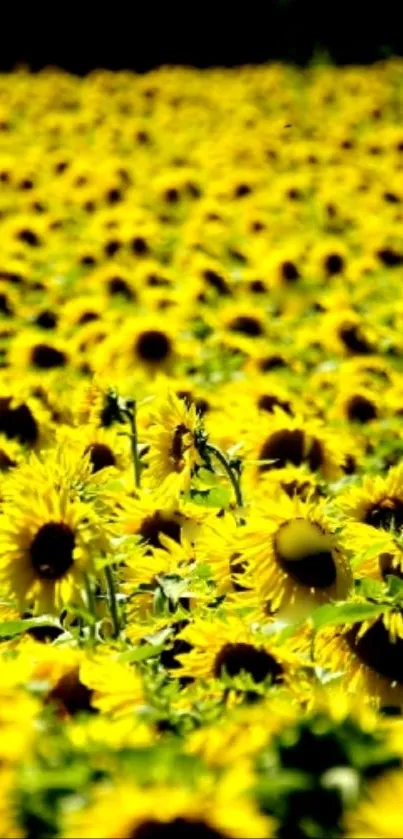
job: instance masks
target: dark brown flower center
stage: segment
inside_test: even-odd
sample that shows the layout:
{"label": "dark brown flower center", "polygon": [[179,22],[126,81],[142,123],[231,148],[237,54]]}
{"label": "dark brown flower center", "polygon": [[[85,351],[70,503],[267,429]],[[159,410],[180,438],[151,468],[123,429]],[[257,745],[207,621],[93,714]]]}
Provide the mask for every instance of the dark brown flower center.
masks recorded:
{"label": "dark brown flower center", "polygon": [[140,334],[135,345],[135,354],[143,361],[153,363],[163,362],[168,358],[171,352],[171,343],[168,337],[162,332],[158,330],[147,330]]}
{"label": "dark brown flower center", "polygon": [[335,275],[341,273],[344,267],[344,260],[340,255],[336,253],[332,253],[327,256],[325,260],[325,267],[326,271],[329,276]]}
{"label": "dark brown flower center", "polygon": [[350,351],[351,353],[359,355],[365,355],[369,354],[373,351],[371,346],[365,337],[361,333],[359,326],[355,325],[348,325],[348,324],[341,327],[339,331],[339,336],[346,349]]}
{"label": "dark brown flower center", "polygon": [[233,319],[229,325],[229,329],[234,332],[238,332],[246,335],[250,337],[257,337],[263,334],[263,329],[261,323],[254,317],[245,315],[241,315]]}
{"label": "dark brown flower center", "polygon": [[15,461],[8,456],[8,455],[4,450],[0,449],[0,471],[7,471],[11,468],[15,467],[16,465],[16,461]]}
{"label": "dark brown flower center", "polygon": [[393,682],[403,685],[403,639],[399,638],[392,642],[388,631],[380,617],[375,622],[361,637],[357,637],[361,624],[356,624],[349,630],[345,636],[350,647],[364,665],[369,667],[379,675],[384,677]]}
{"label": "dark brown flower center", "polygon": [[38,344],[33,349],[31,355],[31,363],[36,367],[43,369],[51,369],[63,366],[66,364],[67,360],[66,355],[56,348],[46,344]]}
{"label": "dark brown flower center", "polygon": [[218,831],[201,820],[193,820],[191,821],[181,817],[178,817],[168,822],[162,822],[154,820],[149,820],[144,822],[134,829],[129,835],[129,839],[225,839],[224,834]]}
{"label": "dark brown flower center", "polygon": [[274,395],[268,394],[263,394],[259,397],[258,404],[258,408],[265,411],[269,413],[273,413],[275,407],[279,407],[284,410],[287,414],[291,415],[292,413],[290,402],[287,400],[283,400],[278,397]]}
{"label": "dark brown flower center", "polygon": [[184,442],[184,438],[189,434],[188,428],[182,423],[177,425],[174,431],[170,453],[170,458],[174,461],[175,469],[180,472],[183,467],[183,457],[187,447]]}
{"label": "dark brown flower center", "polygon": [[283,668],[270,653],[262,649],[259,649],[248,643],[227,643],[222,648],[217,655],[214,662],[213,671],[214,675],[218,678],[223,675],[224,670],[231,677],[239,675],[243,671],[247,672],[256,682],[262,682],[270,675],[273,683],[277,683],[282,680]]}
{"label": "dark brown flower center", "polygon": [[30,557],[33,569],[39,578],[45,580],[59,580],[66,574],[73,564],[73,554],[75,543],[74,533],[67,524],[60,522],[49,522],[41,527],[36,534],[29,548]]}
{"label": "dark brown flower center", "polygon": [[378,562],[379,570],[382,577],[385,580],[388,575],[392,575],[403,579],[403,571],[400,566],[393,563],[394,557],[392,553],[384,552],[379,555]]}
{"label": "dark brown flower center", "polygon": [[33,444],[37,441],[39,434],[39,430],[36,422],[29,407],[23,404],[15,408],[11,408],[11,398],[2,398],[0,401],[0,432],[4,433],[9,439],[17,439],[23,444]]}
{"label": "dark brown flower center", "polygon": [[377,410],[375,405],[367,398],[361,395],[354,395],[349,400],[347,404],[347,413],[349,420],[361,423],[363,424],[376,418],[377,416]]}
{"label": "dark brown flower center", "polygon": [[324,589],[330,587],[337,581],[337,570],[333,554],[330,547],[331,537],[327,534],[316,524],[307,520],[296,518],[286,522],[278,529],[274,542],[275,553],[277,562],[284,572],[302,586],[318,589]]}
{"label": "dark brown flower center", "polygon": [[96,709],[91,706],[91,700],[93,692],[80,681],[78,668],[63,675],[47,696],[47,701],[55,704],[60,713],[67,712],[71,717],[83,712],[92,713],[96,713]]}
{"label": "dark brown flower center", "polygon": [[180,524],[175,519],[163,517],[159,511],[156,512],[142,521],[139,531],[139,535],[152,547],[161,548],[162,546],[159,539],[160,534],[164,534],[178,543],[180,542],[181,532]]}
{"label": "dark brown flower center", "polygon": [[305,451],[305,436],[303,431],[299,429],[292,430],[284,429],[273,433],[264,443],[260,451],[259,456],[259,460],[273,460],[274,462],[270,464],[261,464],[258,471],[263,472],[273,469],[284,468],[289,462],[298,467],[302,462],[306,461],[312,471],[319,469],[323,463],[324,455],[321,443],[316,439],[313,440],[308,451]]}
{"label": "dark brown flower center", "polygon": [[89,453],[89,457],[93,473],[95,473],[107,467],[115,466],[116,462],[116,459],[111,449],[107,445],[100,443],[93,443],[85,449],[85,454]]}
{"label": "dark brown flower center", "polygon": [[365,515],[364,522],[378,529],[390,531],[400,531],[403,526],[403,501],[396,498],[386,498],[369,509]]}

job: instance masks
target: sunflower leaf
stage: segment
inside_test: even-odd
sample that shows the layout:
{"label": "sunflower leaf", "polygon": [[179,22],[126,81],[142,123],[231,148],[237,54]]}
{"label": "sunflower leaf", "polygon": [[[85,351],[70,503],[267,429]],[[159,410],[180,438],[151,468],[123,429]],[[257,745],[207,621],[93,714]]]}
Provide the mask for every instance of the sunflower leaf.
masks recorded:
{"label": "sunflower leaf", "polygon": [[152,643],[148,643],[125,652],[119,656],[119,661],[126,663],[138,663],[159,655],[165,648],[165,644],[163,643],[158,644]]}
{"label": "sunflower leaf", "polygon": [[62,630],[59,619],[52,616],[45,615],[40,617],[25,619],[10,620],[0,622],[0,638],[9,638],[14,637],[32,628],[39,627],[54,627]]}
{"label": "sunflower leaf", "polygon": [[312,614],[311,618],[313,625],[316,630],[325,626],[341,624],[351,624],[371,618],[375,617],[385,611],[385,604],[344,602],[331,605],[325,605],[319,608]]}

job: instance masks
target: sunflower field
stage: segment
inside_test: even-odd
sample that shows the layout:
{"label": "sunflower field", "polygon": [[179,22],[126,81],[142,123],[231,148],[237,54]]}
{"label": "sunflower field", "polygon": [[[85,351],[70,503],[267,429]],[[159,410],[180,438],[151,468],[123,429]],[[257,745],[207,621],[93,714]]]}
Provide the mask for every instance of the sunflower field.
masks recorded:
{"label": "sunflower field", "polygon": [[0,78],[0,836],[15,839],[191,839],[397,837],[403,834],[403,111],[403,59],[390,59],[368,67],[311,66],[303,70],[280,64],[222,69],[161,68],[145,74],[97,70],[82,78],[51,68],[34,75],[23,68]]}

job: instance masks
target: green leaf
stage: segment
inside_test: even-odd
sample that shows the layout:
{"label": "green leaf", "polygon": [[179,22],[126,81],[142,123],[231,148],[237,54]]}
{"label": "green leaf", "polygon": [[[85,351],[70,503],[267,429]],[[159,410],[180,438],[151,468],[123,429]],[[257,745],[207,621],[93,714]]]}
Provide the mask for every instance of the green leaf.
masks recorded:
{"label": "green leaf", "polygon": [[325,605],[314,611],[311,617],[313,625],[316,630],[325,626],[341,624],[351,624],[375,617],[385,611],[385,604],[361,603],[343,602],[330,605]]}
{"label": "green leaf", "polygon": [[45,615],[36,618],[13,620],[0,622],[0,638],[9,638],[14,637],[32,628],[39,627],[54,627],[62,629],[59,619],[52,616]]}
{"label": "green leaf", "polygon": [[145,644],[130,650],[124,653],[119,656],[119,661],[125,663],[138,663],[159,655],[165,648],[165,643],[160,644],[150,643],[149,644]]}
{"label": "green leaf", "polygon": [[380,600],[384,599],[385,594],[383,585],[380,581],[369,578],[366,578],[358,581],[358,589],[360,593],[365,597],[369,599],[376,600]]}
{"label": "green leaf", "polygon": [[393,575],[387,575],[386,579],[387,585],[387,595],[393,599],[399,599],[399,600],[403,598],[403,580],[396,576],[392,574]]}
{"label": "green leaf", "polygon": [[381,541],[375,541],[369,548],[352,559],[352,563],[353,567],[360,565],[364,561],[372,558],[377,556],[380,552],[385,551],[389,548],[390,551],[390,539],[386,534]]}

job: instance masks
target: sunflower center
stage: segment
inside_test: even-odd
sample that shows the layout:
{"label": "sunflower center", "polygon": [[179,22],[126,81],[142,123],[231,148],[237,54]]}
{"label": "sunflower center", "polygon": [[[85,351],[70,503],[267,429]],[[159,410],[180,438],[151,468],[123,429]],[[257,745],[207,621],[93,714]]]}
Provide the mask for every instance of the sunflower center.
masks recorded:
{"label": "sunflower center", "polygon": [[189,434],[189,429],[182,423],[177,425],[174,431],[170,453],[170,456],[174,463],[176,471],[180,472],[183,468],[184,465],[183,458],[185,452],[188,447],[184,441],[185,437]]}
{"label": "sunflower center", "polygon": [[365,523],[379,529],[390,531],[400,531],[403,527],[403,501],[396,498],[386,498],[368,510],[364,519]]}
{"label": "sunflower center", "polygon": [[180,525],[176,520],[168,518],[164,518],[158,510],[152,515],[144,519],[141,524],[139,531],[139,535],[151,546],[157,548],[161,548],[162,546],[159,540],[160,534],[164,534],[176,542],[180,543],[181,530]]}
{"label": "sunflower center", "polygon": [[259,460],[273,460],[274,462],[270,464],[261,464],[259,471],[264,472],[274,468],[279,469],[284,468],[289,462],[298,467],[305,460],[312,471],[319,469],[323,463],[324,457],[323,449],[321,444],[318,439],[313,439],[307,452],[306,449],[306,439],[303,431],[299,429],[291,430],[287,429],[283,429],[273,433],[264,443],[260,450],[259,455]]}
{"label": "sunflower center", "polygon": [[275,552],[278,563],[285,572],[300,584],[312,588],[324,589],[332,586],[336,582],[337,571],[331,547],[331,537],[322,530],[319,525],[301,518],[297,518],[281,525],[275,537]]}
{"label": "sunflower center", "polygon": [[4,433],[9,439],[17,439],[23,444],[32,444],[37,441],[39,433],[38,427],[29,407],[23,404],[15,408],[10,408],[11,398],[2,398],[0,401],[0,431]]}
{"label": "sunflower center", "polygon": [[218,678],[223,675],[224,669],[232,677],[238,675],[244,670],[253,678],[255,682],[262,682],[270,675],[273,683],[278,683],[281,679],[283,673],[283,669],[273,656],[263,649],[259,649],[248,643],[228,643],[224,645],[215,658],[213,671],[215,676]]}
{"label": "sunflower center", "polygon": [[379,675],[389,680],[403,685],[403,639],[399,638],[392,642],[388,631],[381,618],[378,618],[372,626],[361,637],[357,637],[361,624],[355,624],[345,636],[350,647],[358,657],[362,663],[369,667]]}
{"label": "sunflower center", "polygon": [[30,557],[33,569],[39,578],[45,580],[59,580],[66,574],[73,564],[73,554],[75,543],[75,536],[69,526],[61,522],[49,522],[41,527],[36,534],[29,548]]}
{"label": "sunflower center", "polygon": [[67,360],[65,354],[51,345],[43,344],[37,344],[33,349],[31,355],[31,363],[36,367],[42,369],[51,369],[63,366],[65,365]]}
{"label": "sunflower center", "polygon": [[61,712],[65,711],[71,716],[84,712],[91,713],[96,713],[95,709],[91,706],[91,699],[93,691],[88,688],[80,681],[78,668],[63,675],[48,695],[47,700],[55,704]]}
{"label": "sunflower center", "polygon": [[115,466],[116,460],[112,451],[107,445],[100,443],[94,443],[87,447],[84,453],[89,455],[90,462],[92,467],[92,472],[95,473],[109,466]]}
{"label": "sunflower center", "polygon": [[182,817],[178,817],[168,822],[162,822],[154,820],[147,820],[134,829],[129,835],[128,839],[189,839],[190,836],[193,839],[224,839],[224,834],[216,830],[201,820],[188,820]]}
{"label": "sunflower center", "polygon": [[266,394],[262,394],[258,401],[258,408],[272,414],[275,407],[279,407],[284,410],[287,414],[291,415],[292,413],[290,403],[289,401],[280,399],[280,398],[274,395]]}
{"label": "sunflower center", "polygon": [[386,580],[387,575],[392,575],[401,579],[403,579],[403,572],[402,568],[398,565],[394,565],[394,555],[388,552],[384,552],[379,555],[378,562],[379,570],[383,580]]}
{"label": "sunflower center", "polygon": [[356,422],[365,423],[374,419],[377,417],[377,410],[375,405],[366,397],[357,394],[350,398],[347,404],[347,414],[349,419]]}
{"label": "sunflower center", "polygon": [[158,330],[147,330],[139,335],[135,345],[135,353],[140,359],[146,362],[162,362],[167,359],[171,352],[171,344],[169,338],[162,332]]}
{"label": "sunflower center", "polygon": [[15,461],[11,458],[9,456],[4,450],[0,449],[0,471],[7,471],[11,468],[16,466],[16,461]]}
{"label": "sunflower center", "polygon": [[263,334],[263,330],[259,321],[252,316],[244,315],[240,315],[232,320],[229,325],[229,329],[234,332],[238,332],[246,335],[250,337],[257,337]]}
{"label": "sunflower center", "polygon": [[350,351],[351,353],[359,355],[366,355],[372,353],[372,348],[360,331],[359,327],[356,325],[352,325],[346,324],[339,329],[339,336],[346,349]]}

